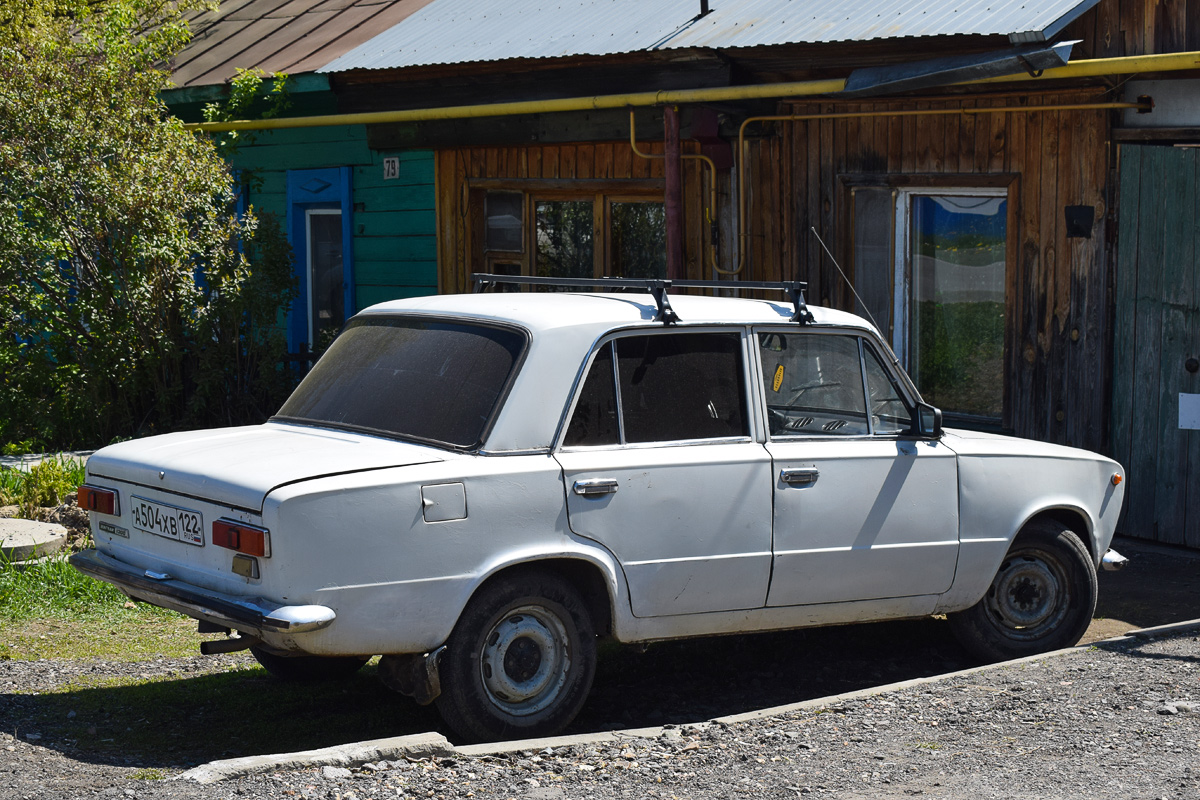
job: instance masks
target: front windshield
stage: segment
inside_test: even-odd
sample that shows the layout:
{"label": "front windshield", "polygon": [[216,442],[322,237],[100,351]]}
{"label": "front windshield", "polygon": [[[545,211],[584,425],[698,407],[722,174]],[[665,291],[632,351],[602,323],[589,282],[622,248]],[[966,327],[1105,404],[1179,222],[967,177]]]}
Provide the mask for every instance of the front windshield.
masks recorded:
{"label": "front windshield", "polygon": [[526,336],[514,329],[413,318],[367,318],[352,321],[307,375],[273,419],[344,427],[468,448],[478,447],[523,349]]}

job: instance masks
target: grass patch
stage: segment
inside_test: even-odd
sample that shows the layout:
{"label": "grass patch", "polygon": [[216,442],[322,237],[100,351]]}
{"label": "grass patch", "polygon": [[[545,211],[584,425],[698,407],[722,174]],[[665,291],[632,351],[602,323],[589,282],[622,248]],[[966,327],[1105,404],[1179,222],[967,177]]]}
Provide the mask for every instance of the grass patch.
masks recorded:
{"label": "grass patch", "polygon": [[42,461],[26,470],[11,468],[0,468],[0,505],[18,505],[22,516],[33,519],[40,508],[57,506],[68,496],[74,493],[86,479],[84,462],[78,459],[60,456]]}
{"label": "grass patch", "polygon": [[174,657],[194,654],[198,645],[194,621],[180,614],[140,603],[135,604],[111,585],[85,576],[73,568],[61,553],[43,562],[21,566],[0,560],[0,658],[30,660],[45,658],[100,659],[128,661],[167,656]]}

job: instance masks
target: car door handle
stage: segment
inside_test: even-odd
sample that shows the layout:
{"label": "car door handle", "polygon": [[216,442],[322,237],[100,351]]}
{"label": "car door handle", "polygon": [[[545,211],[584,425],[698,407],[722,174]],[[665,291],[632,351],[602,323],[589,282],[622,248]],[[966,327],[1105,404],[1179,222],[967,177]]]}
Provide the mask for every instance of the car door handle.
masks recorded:
{"label": "car door handle", "polygon": [[618,488],[618,481],[615,479],[591,479],[576,481],[573,486],[573,491],[578,495],[586,497],[597,496],[615,493]]}
{"label": "car door handle", "polygon": [[780,480],[790,485],[806,485],[814,483],[817,479],[819,475],[819,471],[815,468],[796,468],[794,469],[783,469],[780,473]]}

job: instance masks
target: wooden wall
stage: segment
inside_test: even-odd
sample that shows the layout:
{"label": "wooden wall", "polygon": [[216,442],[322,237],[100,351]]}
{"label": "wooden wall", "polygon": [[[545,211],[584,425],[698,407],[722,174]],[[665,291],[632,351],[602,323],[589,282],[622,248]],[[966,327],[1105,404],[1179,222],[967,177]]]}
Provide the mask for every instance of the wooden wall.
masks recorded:
{"label": "wooden wall", "polygon": [[[484,270],[482,256],[483,194],[489,190],[516,190],[546,193],[567,191],[621,194],[622,190],[637,189],[662,194],[665,161],[635,156],[628,142],[590,142],[566,145],[534,145],[526,147],[475,147],[437,150],[436,158],[439,284],[441,293],[470,291],[470,273]],[[688,278],[705,278],[704,253],[707,231],[702,222],[708,179],[702,176],[696,160],[684,161],[685,262]],[[643,153],[662,154],[662,142],[638,142]]]}
{"label": "wooden wall", "polygon": [[[256,134],[252,143],[242,146],[232,158],[234,167],[252,172],[249,202],[257,209],[277,215],[281,225],[286,217],[287,170],[348,166],[353,168],[355,308],[346,310],[348,314],[383,300],[436,293],[436,267],[433,152],[428,150],[396,151],[375,151],[368,147],[364,125],[266,131]],[[383,180],[383,157],[400,158],[399,178]]]}
{"label": "wooden wall", "polygon": [[[916,184],[960,180],[966,186],[986,175],[992,181],[1016,181],[1016,230],[1009,230],[1007,303],[1005,425],[1019,435],[1101,450],[1105,447],[1111,330],[1111,272],[1106,221],[1110,215],[1108,112],[1089,110],[953,116],[881,117],[775,123],[774,133],[751,144],[748,279],[773,280],[797,277],[808,280],[813,303],[853,309],[852,295],[809,230],[812,225],[846,265],[848,181],[861,176],[901,176]],[[882,103],[801,103],[787,105],[783,113],[801,114],[939,108],[1056,105],[1102,101],[1097,93],[982,96],[964,100],[919,100]],[[1064,206],[1094,205],[1097,220],[1090,239],[1066,238]]]}
{"label": "wooden wall", "polygon": [[1073,54],[1073,60],[1083,58],[1102,58],[1200,50],[1200,0],[1102,0],[1097,6],[1068,27],[1061,38],[1066,39],[1083,39]]}

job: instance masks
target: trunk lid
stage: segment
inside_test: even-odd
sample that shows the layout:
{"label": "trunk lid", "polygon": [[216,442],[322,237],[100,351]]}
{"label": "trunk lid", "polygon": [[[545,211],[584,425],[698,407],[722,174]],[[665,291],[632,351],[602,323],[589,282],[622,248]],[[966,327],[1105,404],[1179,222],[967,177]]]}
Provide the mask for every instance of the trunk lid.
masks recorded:
{"label": "trunk lid", "polygon": [[260,514],[266,496],[277,487],[316,477],[442,461],[446,455],[431,447],[350,432],[276,423],[170,434],[117,443],[97,451],[88,459],[88,475],[98,478],[109,478],[211,501]]}

